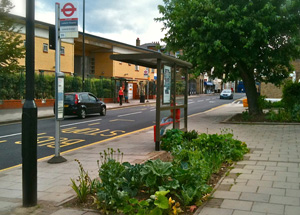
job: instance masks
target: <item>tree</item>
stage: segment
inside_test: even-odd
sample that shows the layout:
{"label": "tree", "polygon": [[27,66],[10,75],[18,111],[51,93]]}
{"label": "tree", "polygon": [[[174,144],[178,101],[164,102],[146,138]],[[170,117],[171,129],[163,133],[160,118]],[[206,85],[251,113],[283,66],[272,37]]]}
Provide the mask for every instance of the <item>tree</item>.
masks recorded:
{"label": "tree", "polygon": [[249,114],[259,114],[261,111],[258,105],[258,96],[255,81],[261,82],[272,83],[279,85],[286,78],[293,69],[291,61],[298,58],[300,54],[299,23],[299,12],[300,0],[164,0],[164,6],[160,5],[158,7],[162,17],[156,19],[164,24],[164,28],[167,32],[164,39],[163,39],[171,49],[176,50],[182,49],[184,54],[184,59],[190,61],[194,66],[194,73],[198,75],[203,72],[207,72],[213,76],[221,78],[225,75],[225,81],[240,78],[243,80],[248,100],[249,110]]}
{"label": "tree", "polygon": [[23,45],[23,41],[19,33],[20,29],[15,26],[14,21],[9,15],[10,11],[13,7],[12,3],[8,0],[1,0],[0,3],[0,73],[18,72],[25,67],[19,65],[18,59],[25,57],[25,49]]}

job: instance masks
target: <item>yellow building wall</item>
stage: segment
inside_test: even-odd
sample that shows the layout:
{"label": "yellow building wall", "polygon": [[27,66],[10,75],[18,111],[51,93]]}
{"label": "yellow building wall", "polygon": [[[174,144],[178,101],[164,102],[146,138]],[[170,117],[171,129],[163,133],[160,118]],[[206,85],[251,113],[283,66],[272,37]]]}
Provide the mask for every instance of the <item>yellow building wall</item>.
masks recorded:
{"label": "yellow building wall", "polygon": [[99,78],[100,76],[109,77],[113,77],[113,62],[110,58],[111,53],[96,53],[94,54],[95,60],[95,78]]}
{"label": "yellow building wall", "polygon": [[[144,72],[146,69],[146,67],[139,66],[138,70],[136,70],[136,66],[133,64],[124,63],[124,62],[115,61],[113,62],[114,68],[114,76],[117,77],[122,77],[128,79],[144,80],[148,80],[148,79],[144,77]],[[149,70],[150,80],[154,80],[154,73],[157,71],[151,72],[153,71],[150,67]]]}
{"label": "yellow building wall", "polygon": [[[55,50],[50,49],[49,46],[49,41],[47,38],[35,37],[35,72],[38,72],[37,73],[41,70],[45,71],[45,74],[54,74],[55,70]],[[61,55],[61,72],[63,72],[69,74],[73,74],[74,72],[74,44],[63,42],[61,42],[61,46],[65,48],[65,55]],[[43,45],[44,43],[48,45],[48,52],[43,52]],[[20,65],[24,65],[25,67],[25,59],[20,59],[19,61]],[[22,39],[26,40],[25,39],[25,35],[22,35]]]}

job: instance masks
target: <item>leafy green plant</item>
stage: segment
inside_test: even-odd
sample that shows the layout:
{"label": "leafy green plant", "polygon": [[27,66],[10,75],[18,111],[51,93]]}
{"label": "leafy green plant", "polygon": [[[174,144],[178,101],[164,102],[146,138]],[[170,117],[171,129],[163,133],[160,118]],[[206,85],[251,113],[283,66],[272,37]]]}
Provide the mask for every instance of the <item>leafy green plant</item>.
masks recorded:
{"label": "leafy green plant", "polygon": [[198,136],[198,132],[194,130],[190,131],[183,133],[183,139],[187,140],[188,141],[192,141],[192,140],[197,138]]}
{"label": "leafy green plant", "polygon": [[144,184],[141,173],[143,166],[142,164],[138,164],[132,165],[130,163],[126,162],[121,165],[125,166],[125,169],[123,173],[123,181],[121,186],[122,188],[122,190],[126,191],[130,197],[132,197],[136,196],[141,189]]}
{"label": "leafy green plant", "polygon": [[[85,171],[82,165],[79,161],[80,160],[75,159],[79,166],[79,176],[77,180],[72,179],[71,178],[72,186],[73,190],[75,191],[80,202],[86,202],[88,194],[90,194],[92,191],[93,185],[91,184],[95,183],[90,178],[87,171]],[[79,183],[77,186],[76,181]]]}
{"label": "leafy green plant", "polygon": [[178,181],[170,179],[170,175],[172,174],[172,163],[170,162],[164,162],[159,159],[153,161],[149,160],[146,162],[141,170],[141,174],[145,182],[146,187],[147,187],[151,190],[149,191],[158,190],[159,187],[163,187],[165,189],[176,189],[179,185],[178,186]]}
{"label": "leafy green plant", "polygon": [[172,215],[172,214],[176,215],[182,211],[180,207],[180,204],[175,202],[170,196],[169,200],[166,196],[170,191],[168,190],[166,191],[159,191],[155,192],[155,194],[150,197],[154,202],[155,207],[154,209],[150,211],[149,215],[160,215],[165,214]]}
{"label": "leafy green plant", "polygon": [[124,214],[133,215],[148,215],[150,211],[149,210],[149,202],[145,200],[138,201],[137,199],[133,198],[131,199],[129,199],[127,204],[122,210],[122,211]]}
{"label": "leafy green plant", "polygon": [[162,139],[161,143],[161,147],[163,150],[170,151],[172,147],[177,145],[181,144],[183,140],[183,136],[184,132],[178,129],[170,129],[169,131],[168,129]]}
{"label": "leafy green plant", "polygon": [[127,193],[121,189],[123,182],[123,174],[125,170],[125,166],[120,163],[119,160],[122,160],[123,156],[119,149],[116,151],[109,147],[108,150],[104,150],[104,153],[100,153],[100,160],[97,161],[99,170],[98,169],[99,174],[100,182],[97,189],[97,203],[98,207],[106,211],[110,209],[116,209],[123,206],[125,201],[129,198]]}

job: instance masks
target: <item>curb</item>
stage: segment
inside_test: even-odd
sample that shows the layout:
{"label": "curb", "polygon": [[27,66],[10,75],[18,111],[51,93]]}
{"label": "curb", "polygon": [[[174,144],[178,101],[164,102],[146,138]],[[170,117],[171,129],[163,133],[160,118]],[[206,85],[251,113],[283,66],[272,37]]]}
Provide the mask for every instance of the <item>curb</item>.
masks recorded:
{"label": "curb", "polygon": [[236,115],[238,114],[235,114],[222,121],[219,123],[226,124],[237,124],[254,125],[300,125],[300,123],[294,122],[289,122],[291,123],[287,122],[246,122],[230,121],[230,119],[231,119]]}

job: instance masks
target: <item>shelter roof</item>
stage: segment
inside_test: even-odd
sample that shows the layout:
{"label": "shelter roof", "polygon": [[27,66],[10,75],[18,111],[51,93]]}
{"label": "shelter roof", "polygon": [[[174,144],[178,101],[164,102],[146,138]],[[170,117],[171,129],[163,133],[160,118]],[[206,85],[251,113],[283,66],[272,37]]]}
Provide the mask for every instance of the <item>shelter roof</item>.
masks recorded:
{"label": "shelter roof", "polygon": [[132,64],[138,65],[151,68],[157,68],[157,64],[158,60],[161,60],[161,63],[167,65],[172,66],[176,65],[182,68],[191,68],[192,64],[188,62],[179,59],[159,52],[152,52],[154,53],[150,53],[130,54],[115,54],[110,56],[111,59]]}

